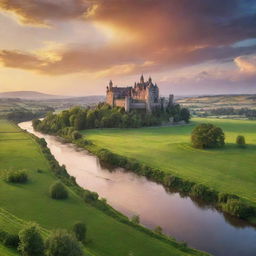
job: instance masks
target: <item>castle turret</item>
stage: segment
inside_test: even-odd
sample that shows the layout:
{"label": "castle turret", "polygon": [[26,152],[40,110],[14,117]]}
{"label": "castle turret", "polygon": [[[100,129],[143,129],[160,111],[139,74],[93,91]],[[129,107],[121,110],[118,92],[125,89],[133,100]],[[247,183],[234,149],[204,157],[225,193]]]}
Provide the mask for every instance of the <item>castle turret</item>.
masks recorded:
{"label": "castle turret", "polygon": [[112,89],[113,85],[112,79],[111,81],[110,79],[109,85],[110,91]]}
{"label": "castle turret", "polygon": [[148,81],[150,82],[148,83],[152,83],[152,78],[150,76]]}
{"label": "castle turret", "polygon": [[144,77],[142,73],[140,80],[140,83],[144,83]]}
{"label": "castle turret", "polygon": [[169,104],[170,106],[174,104],[174,96],[175,95],[171,94],[169,96]]}

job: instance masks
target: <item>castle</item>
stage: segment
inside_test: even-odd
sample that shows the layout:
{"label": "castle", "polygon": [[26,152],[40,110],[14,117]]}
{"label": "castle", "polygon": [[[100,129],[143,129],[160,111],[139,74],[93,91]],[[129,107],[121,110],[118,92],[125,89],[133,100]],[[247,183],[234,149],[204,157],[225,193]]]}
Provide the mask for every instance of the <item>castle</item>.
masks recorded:
{"label": "castle", "polygon": [[139,109],[146,110],[146,112],[151,113],[153,109],[160,108],[165,108],[170,105],[174,103],[174,95],[169,95],[169,99],[167,101],[164,97],[159,97],[159,89],[157,84],[153,84],[151,77],[145,82],[142,74],[139,83],[135,83],[133,87],[132,86],[128,87],[121,87],[113,86],[112,80],[107,87],[106,98],[106,102],[113,107],[116,106],[120,107],[124,107],[126,112],[128,112],[133,109]]}

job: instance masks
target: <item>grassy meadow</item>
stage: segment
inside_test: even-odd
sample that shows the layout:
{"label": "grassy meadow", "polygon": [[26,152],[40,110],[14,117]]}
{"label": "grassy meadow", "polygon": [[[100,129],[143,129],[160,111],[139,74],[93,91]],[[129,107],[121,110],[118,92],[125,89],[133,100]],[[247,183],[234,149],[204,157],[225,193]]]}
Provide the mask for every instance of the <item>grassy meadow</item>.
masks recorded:
{"label": "grassy meadow", "polygon": [[[220,191],[236,194],[256,205],[256,125],[256,121],[215,119],[196,118],[192,120],[191,125],[153,128],[127,129],[96,129],[83,131],[84,136],[100,147],[108,149],[115,153],[135,159],[150,166],[161,170],[196,182],[201,183]],[[190,135],[193,128],[198,124],[208,122],[221,127],[224,130],[226,138],[226,145],[223,149],[205,150],[195,149],[190,146]],[[248,145],[245,149],[238,148],[235,143],[237,135],[245,135],[246,141]]]}
{"label": "grassy meadow", "polygon": [[[85,203],[80,197],[69,191],[69,198],[66,200],[54,200],[49,197],[48,192],[49,186],[56,180],[51,172],[48,163],[41,152],[39,147],[29,135],[23,132],[14,125],[6,121],[0,120],[0,200],[1,204],[0,217],[0,229],[10,232],[17,233],[27,221],[35,221],[42,227],[42,231],[46,233],[53,229],[61,228],[70,229],[75,221],[82,221],[86,223],[88,230],[88,238],[92,240],[86,247],[87,255],[96,256],[126,256],[130,255],[139,256],[149,256],[153,255],[164,256],[169,255],[182,256],[191,255],[191,252],[187,253],[181,251],[169,244],[160,240],[151,237],[106,215],[99,210]],[[29,182],[26,184],[9,184],[4,181],[4,174],[10,170],[19,170],[26,169],[29,175]],[[14,255],[16,254],[0,245],[0,255]],[[192,255],[202,255],[200,252],[194,252]],[[43,169],[42,173],[37,172],[37,169]]]}
{"label": "grassy meadow", "polygon": [[18,254],[18,253],[11,249],[5,247],[0,244],[0,255],[3,256],[17,256]]}

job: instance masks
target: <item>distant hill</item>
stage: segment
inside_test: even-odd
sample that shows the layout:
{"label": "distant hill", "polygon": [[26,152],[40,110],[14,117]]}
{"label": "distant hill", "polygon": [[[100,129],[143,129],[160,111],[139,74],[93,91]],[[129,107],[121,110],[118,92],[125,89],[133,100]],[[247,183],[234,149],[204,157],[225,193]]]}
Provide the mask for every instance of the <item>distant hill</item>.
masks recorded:
{"label": "distant hill", "polygon": [[66,98],[68,97],[57,95],[52,95],[38,92],[34,91],[15,91],[13,92],[4,92],[0,93],[0,98],[12,98],[29,99],[34,100],[51,99],[55,99]]}
{"label": "distant hill", "polygon": [[256,94],[245,94],[235,95],[229,94],[231,95],[209,95],[190,97],[185,97],[177,99],[176,102],[191,109],[201,109],[224,108],[232,107],[235,108],[246,108],[255,109],[256,107]]}

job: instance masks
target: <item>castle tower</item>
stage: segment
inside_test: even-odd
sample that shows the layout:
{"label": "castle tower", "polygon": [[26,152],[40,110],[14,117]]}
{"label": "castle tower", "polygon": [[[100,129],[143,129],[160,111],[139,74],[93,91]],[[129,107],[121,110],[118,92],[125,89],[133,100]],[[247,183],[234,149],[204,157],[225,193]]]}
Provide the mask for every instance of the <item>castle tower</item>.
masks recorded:
{"label": "castle tower", "polygon": [[111,81],[110,79],[109,85],[110,91],[112,89],[113,85],[112,79]]}
{"label": "castle tower", "polygon": [[143,85],[144,81],[144,77],[142,73],[140,80],[140,84],[141,82]]}
{"label": "castle tower", "polygon": [[174,96],[175,95],[171,94],[169,96],[169,104],[170,106],[174,104]]}

